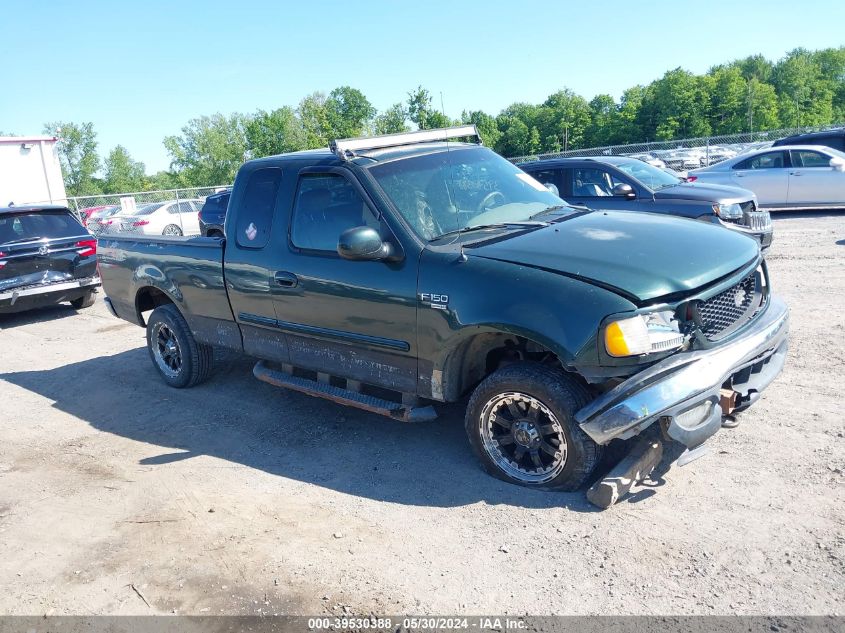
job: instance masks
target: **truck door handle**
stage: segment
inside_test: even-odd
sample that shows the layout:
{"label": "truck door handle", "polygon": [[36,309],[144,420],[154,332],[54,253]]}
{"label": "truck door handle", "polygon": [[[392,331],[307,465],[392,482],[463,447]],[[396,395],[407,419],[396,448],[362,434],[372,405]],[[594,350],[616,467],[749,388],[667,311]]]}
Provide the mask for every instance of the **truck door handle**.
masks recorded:
{"label": "truck door handle", "polygon": [[790,176],[800,176],[803,174],[800,172],[791,172]]}
{"label": "truck door handle", "polygon": [[298,283],[298,278],[292,273],[284,271],[277,271],[274,275],[274,279],[277,285],[284,287],[291,288],[295,287]]}

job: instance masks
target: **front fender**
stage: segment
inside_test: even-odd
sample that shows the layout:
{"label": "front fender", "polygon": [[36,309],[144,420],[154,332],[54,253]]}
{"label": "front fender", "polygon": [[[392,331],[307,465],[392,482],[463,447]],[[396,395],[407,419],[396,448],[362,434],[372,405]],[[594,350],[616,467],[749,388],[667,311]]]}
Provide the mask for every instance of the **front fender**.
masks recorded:
{"label": "front fender", "polygon": [[[602,321],[607,315],[635,310],[635,306],[626,299],[608,290],[552,272],[506,262],[470,256],[465,261],[450,252],[426,250],[421,259],[418,294],[419,393],[446,402],[455,398],[454,383],[456,368],[462,362],[484,362],[479,356],[484,344],[477,345],[474,351],[471,342],[476,337],[498,333],[523,337],[552,351],[566,368],[575,371],[579,365],[598,364],[595,338]],[[447,298],[434,307],[429,298],[432,294]]]}

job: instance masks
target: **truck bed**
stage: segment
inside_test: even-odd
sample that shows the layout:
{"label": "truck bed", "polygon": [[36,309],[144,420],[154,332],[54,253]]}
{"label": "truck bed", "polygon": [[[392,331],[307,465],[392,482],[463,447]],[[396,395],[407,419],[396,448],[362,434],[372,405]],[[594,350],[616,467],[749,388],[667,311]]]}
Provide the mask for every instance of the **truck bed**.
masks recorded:
{"label": "truck bed", "polygon": [[98,245],[100,274],[112,307],[119,317],[140,325],[144,325],[142,312],[151,308],[138,299],[139,295],[161,292],[168,296],[182,313],[198,341],[240,348],[240,334],[234,319],[225,287],[223,262],[224,240],[220,238],[198,237],[156,237],[107,235],[100,238]]}

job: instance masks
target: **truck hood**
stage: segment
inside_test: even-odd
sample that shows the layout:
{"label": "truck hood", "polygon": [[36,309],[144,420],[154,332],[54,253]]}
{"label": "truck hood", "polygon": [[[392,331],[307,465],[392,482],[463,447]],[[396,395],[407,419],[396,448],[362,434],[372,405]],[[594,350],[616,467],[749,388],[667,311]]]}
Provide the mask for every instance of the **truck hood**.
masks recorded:
{"label": "truck hood", "polygon": [[727,204],[747,202],[755,198],[753,192],[737,187],[726,185],[709,184],[694,182],[692,183],[683,183],[655,191],[654,196],[656,200],[691,200]]}
{"label": "truck hood", "polygon": [[597,211],[572,216],[539,229],[510,237],[464,246],[468,254],[542,269],[585,280],[610,289],[639,303],[676,293],[685,293],[704,286],[749,264],[758,257],[758,244],[750,238],[717,225],[700,221],[653,214],[622,211]]}

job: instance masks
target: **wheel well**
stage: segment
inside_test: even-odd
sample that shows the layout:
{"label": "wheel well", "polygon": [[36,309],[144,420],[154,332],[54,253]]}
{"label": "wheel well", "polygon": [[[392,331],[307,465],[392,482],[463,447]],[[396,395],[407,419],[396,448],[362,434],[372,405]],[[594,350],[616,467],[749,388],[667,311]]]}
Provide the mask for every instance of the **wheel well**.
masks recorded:
{"label": "wheel well", "polygon": [[555,367],[563,367],[560,358],[548,348],[525,337],[499,332],[476,334],[460,344],[448,357],[443,374],[443,395],[446,402],[456,400],[468,392],[489,375],[506,364],[528,360]]}
{"label": "wheel well", "polygon": [[162,291],[154,287],[149,286],[139,290],[136,296],[136,311],[140,322],[142,326],[146,326],[146,321],[143,315],[145,312],[149,312],[162,305],[173,303],[172,299]]}
{"label": "wheel well", "polygon": [[222,231],[215,229],[211,229],[213,230],[208,231],[207,236],[210,237],[225,237],[224,233]]}

